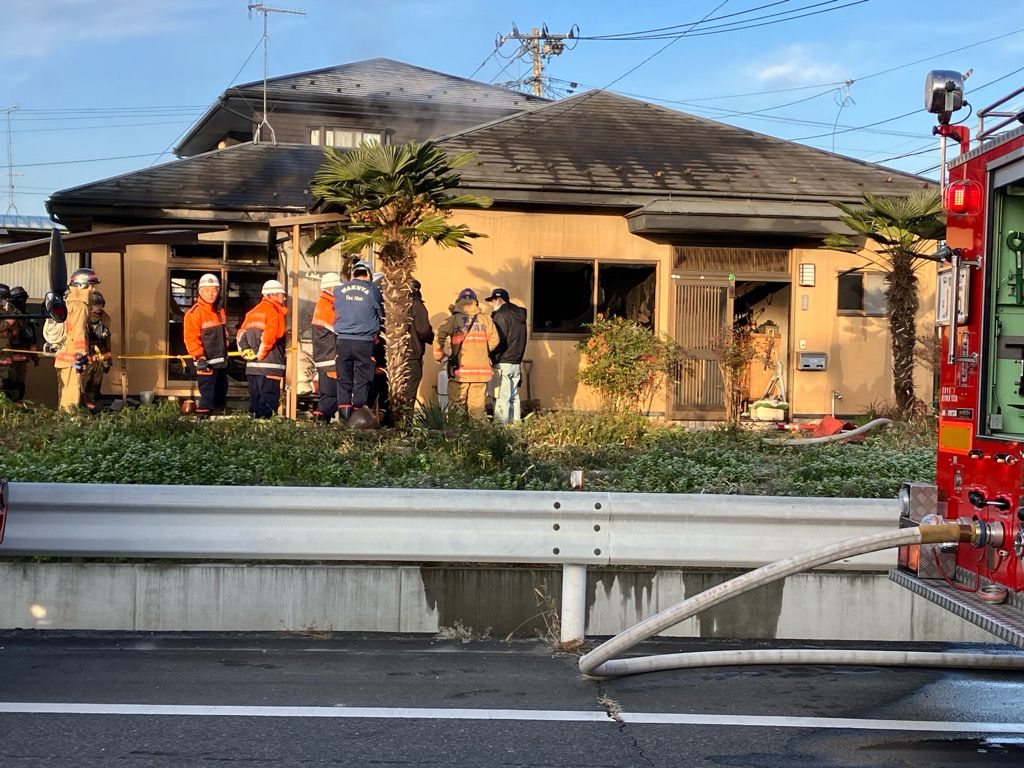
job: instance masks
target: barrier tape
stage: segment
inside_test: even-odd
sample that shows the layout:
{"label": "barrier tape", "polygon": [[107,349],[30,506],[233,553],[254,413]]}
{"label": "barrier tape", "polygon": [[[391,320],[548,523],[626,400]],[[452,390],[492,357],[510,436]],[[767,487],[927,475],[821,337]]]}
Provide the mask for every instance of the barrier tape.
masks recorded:
{"label": "barrier tape", "polygon": [[[95,356],[107,357],[111,359],[140,360],[180,360],[183,364],[194,362],[193,358],[189,355],[147,354],[117,355],[101,353]],[[25,355],[33,355],[51,358],[56,357],[55,353],[49,353],[44,351],[6,348],[0,348],[0,352],[7,352]],[[228,351],[227,356],[246,358],[241,351]],[[297,348],[289,347],[284,351],[292,352]]]}

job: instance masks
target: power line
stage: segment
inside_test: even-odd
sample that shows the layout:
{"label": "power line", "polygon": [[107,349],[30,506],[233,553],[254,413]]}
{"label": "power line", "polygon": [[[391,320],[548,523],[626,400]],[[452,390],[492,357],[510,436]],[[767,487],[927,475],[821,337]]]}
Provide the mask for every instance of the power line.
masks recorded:
{"label": "power line", "polygon": [[[15,129],[12,133],[30,133],[35,134],[45,132],[58,132],[94,130],[102,130],[127,127],[161,126],[170,125],[181,125],[183,120],[176,120],[174,121],[146,122],[138,123],[127,123],[107,125],[77,125],[66,127],[32,128],[30,129]],[[187,125],[192,125],[192,118],[189,118]]]}
{"label": "power line", "polygon": [[[645,37],[627,38],[612,38],[605,41],[651,40],[671,38],[707,36],[774,25],[831,12],[869,2],[869,0],[853,0],[842,5],[831,8],[823,8],[803,14],[793,15],[786,18],[776,18],[758,23],[749,23],[761,19],[769,19],[783,14],[772,14],[727,24],[706,27],[698,31],[690,33],[675,33],[668,35],[653,35]],[[839,0],[829,0],[787,12],[794,13],[798,10],[813,8],[823,5],[829,5]],[[590,40],[591,38],[581,37],[580,40]]]}
{"label": "power line", "polygon": [[149,157],[158,157],[165,153],[146,153],[144,154],[139,154],[109,157],[47,162],[21,164],[13,165],[14,168],[19,168],[40,167],[101,162]]}
{"label": "power line", "polygon": [[[665,32],[671,30],[679,29],[683,27],[692,27],[702,22],[685,22],[680,24],[628,33],[617,33],[609,35],[604,35],[585,37],[579,39],[601,40],[630,36],[643,35],[660,32]],[[777,0],[774,2],[737,12],[715,17],[705,17],[705,21],[712,20],[719,20],[749,13],[766,8],[784,4],[792,0]]]}

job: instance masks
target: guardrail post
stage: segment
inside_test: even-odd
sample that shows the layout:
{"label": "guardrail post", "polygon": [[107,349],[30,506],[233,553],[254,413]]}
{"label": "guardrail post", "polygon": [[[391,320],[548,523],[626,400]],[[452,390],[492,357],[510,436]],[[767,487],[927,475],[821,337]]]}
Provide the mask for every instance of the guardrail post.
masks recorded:
{"label": "guardrail post", "polygon": [[585,635],[586,597],[587,570],[586,565],[568,564],[563,564],[562,571],[560,632],[560,642],[564,645],[572,645],[582,643]]}

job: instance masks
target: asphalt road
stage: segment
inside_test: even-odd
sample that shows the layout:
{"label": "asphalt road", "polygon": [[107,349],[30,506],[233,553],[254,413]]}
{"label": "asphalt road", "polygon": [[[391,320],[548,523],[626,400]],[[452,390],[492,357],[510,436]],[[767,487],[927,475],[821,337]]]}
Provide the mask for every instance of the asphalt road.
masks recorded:
{"label": "asphalt road", "polygon": [[[541,641],[443,640],[422,636],[293,634],[89,633],[2,631],[0,635],[0,764],[3,768],[141,766],[463,766],[636,766],[838,768],[922,766],[948,768],[1024,765],[1024,676],[1010,673],[862,667],[752,667],[673,671],[602,681],[582,678],[573,655],[556,653]],[[645,653],[740,647],[727,641],[649,641],[638,650]],[[914,649],[970,648],[919,644]]]}

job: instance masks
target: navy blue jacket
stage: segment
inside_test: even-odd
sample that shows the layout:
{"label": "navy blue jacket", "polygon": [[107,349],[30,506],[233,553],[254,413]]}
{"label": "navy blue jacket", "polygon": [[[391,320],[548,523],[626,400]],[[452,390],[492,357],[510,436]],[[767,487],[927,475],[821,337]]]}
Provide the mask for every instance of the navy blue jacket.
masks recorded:
{"label": "navy blue jacket", "polygon": [[334,333],[341,338],[355,340],[372,340],[380,331],[383,314],[383,300],[378,286],[367,280],[350,280],[334,288],[334,304],[335,312]]}

